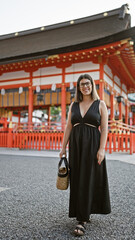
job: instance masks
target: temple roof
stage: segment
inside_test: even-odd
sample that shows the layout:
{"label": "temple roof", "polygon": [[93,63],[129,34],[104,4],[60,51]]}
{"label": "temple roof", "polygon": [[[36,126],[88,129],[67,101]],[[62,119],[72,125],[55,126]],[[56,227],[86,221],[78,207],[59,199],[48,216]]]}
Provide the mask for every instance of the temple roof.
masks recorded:
{"label": "temple roof", "polygon": [[131,28],[131,16],[127,12],[128,8],[127,3],[120,8],[116,9],[103,13],[87,17],[61,23],[43,27],[11,34],[0,36],[0,64],[5,64],[20,61],[30,60],[38,58],[43,58],[50,55],[59,54],[100,46],[114,42],[126,39],[130,39],[135,41],[135,27]]}

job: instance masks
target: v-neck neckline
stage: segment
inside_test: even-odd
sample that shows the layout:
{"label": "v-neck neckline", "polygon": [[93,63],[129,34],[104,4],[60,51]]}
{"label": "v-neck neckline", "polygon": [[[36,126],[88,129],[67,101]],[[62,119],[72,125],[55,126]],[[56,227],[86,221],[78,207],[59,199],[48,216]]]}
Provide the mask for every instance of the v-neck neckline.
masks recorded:
{"label": "v-neck neckline", "polygon": [[83,115],[85,116],[82,116],[79,102],[78,101],[79,111],[80,115],[83,120],[84,118],[92,106],[95,101],[96,101],[98,100],[94,100],[88,108],[85,114]]}

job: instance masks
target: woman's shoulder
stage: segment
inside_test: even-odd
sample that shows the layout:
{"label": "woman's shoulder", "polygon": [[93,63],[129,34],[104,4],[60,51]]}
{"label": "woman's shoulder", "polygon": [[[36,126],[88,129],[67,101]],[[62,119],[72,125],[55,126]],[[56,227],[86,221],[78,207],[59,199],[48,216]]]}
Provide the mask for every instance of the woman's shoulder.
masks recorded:
{"label": "woman's shoulder", "polygon": [[104,100],[99,100],[99,107],[100,113],[104,112],[107,108],[106,104]]}
{"label": "woman's shoulder", "polygon": [[78,105],[78,102],[74,101],[69,105],[71,106]]}
{"label": "woman's shoulder", "polygon": [[99,103],[101,106],[102,107],[106,106],[106,104],[104,100],[100,100],[99,98],[98,102],[99,100]]}
{"label": "woman's shoulder", "polygon": [[73,111],[71,110],[75,108],[73,107],[77,107],[75,106],[79,103],[75,101],[71,103],[70,106],[71,111]]}

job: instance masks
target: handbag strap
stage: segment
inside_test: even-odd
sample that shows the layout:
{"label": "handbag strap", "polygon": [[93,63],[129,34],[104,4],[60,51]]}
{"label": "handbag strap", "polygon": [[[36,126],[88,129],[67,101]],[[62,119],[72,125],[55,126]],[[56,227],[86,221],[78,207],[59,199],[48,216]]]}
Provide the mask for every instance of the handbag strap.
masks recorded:
{"label": "handbag strap", "polygon": [[69,164],[66,157],[62,157],[59,162],[58,167],[58,172],[59,170],[59,169],[61,166],[63,162],[64,162],[66,169],[67,173],[65,174],[68,175],[69,169]]}
{"label": "handbag strap", "polygon": [[62,157],[59,162],[58,167],[59,168],[60,168],[63,162],[64,162],[64,163],[67,169],[68,167],[69,169],[69,164],[66,157]]}

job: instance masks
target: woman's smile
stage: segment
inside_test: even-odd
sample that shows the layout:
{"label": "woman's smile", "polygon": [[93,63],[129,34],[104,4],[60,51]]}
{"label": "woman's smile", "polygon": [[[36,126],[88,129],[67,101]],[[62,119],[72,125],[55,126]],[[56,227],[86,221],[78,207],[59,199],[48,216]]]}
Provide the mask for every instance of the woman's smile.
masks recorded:
{"label": "woman's smile", "polygon": [[82,94],[86,95],[90,95],[92,90],[90,81],[85,79],[82,79],[80,82],[80,90]]}

